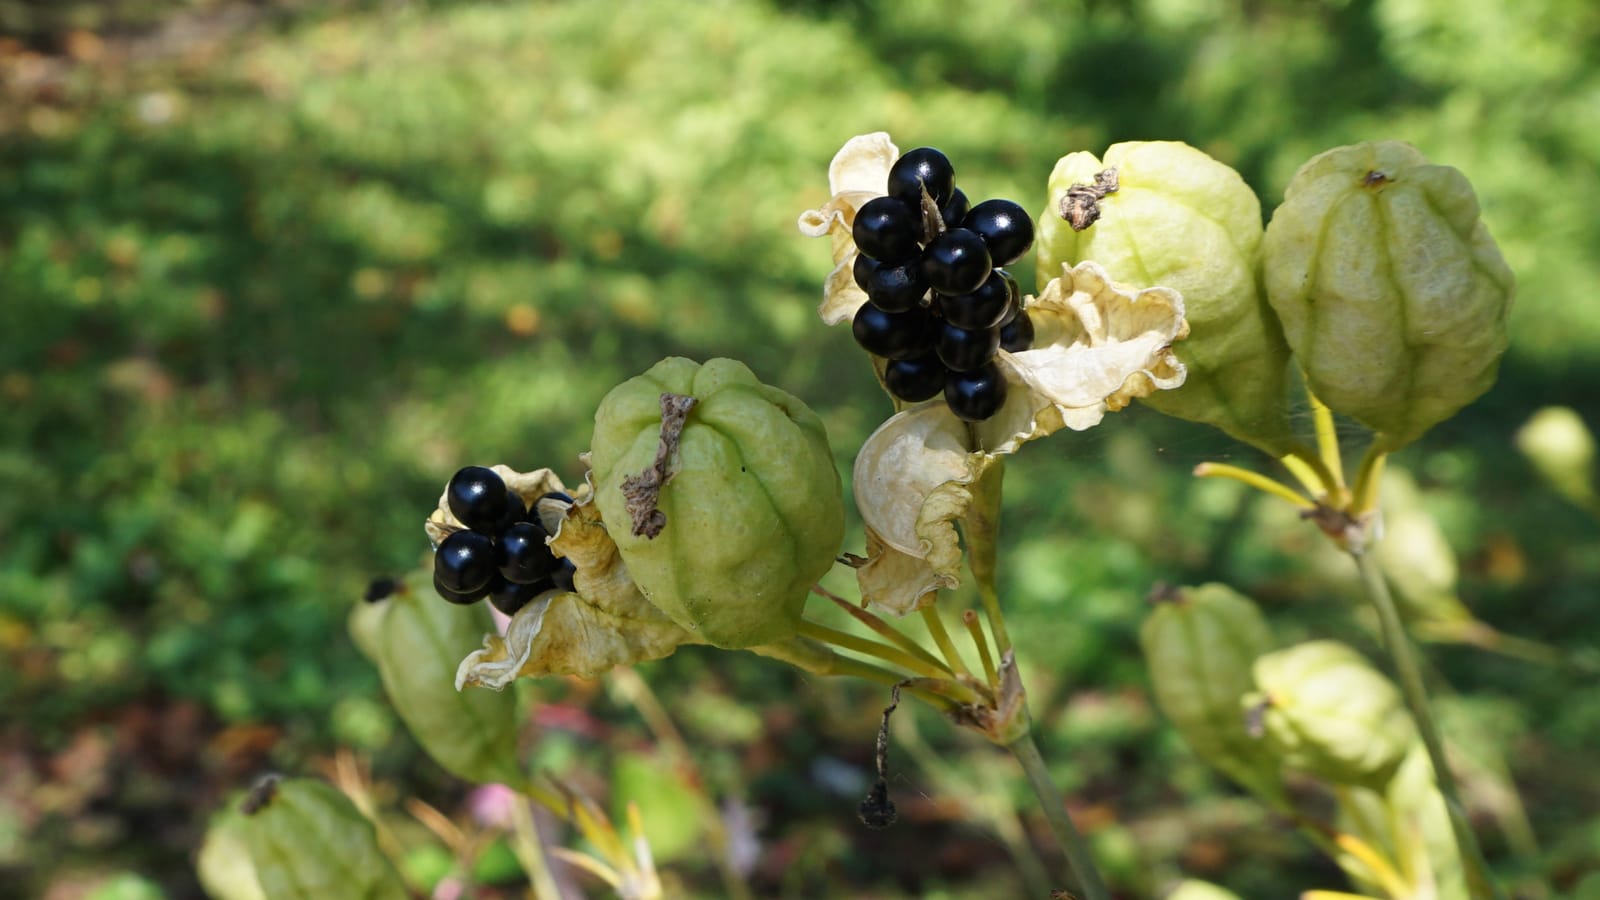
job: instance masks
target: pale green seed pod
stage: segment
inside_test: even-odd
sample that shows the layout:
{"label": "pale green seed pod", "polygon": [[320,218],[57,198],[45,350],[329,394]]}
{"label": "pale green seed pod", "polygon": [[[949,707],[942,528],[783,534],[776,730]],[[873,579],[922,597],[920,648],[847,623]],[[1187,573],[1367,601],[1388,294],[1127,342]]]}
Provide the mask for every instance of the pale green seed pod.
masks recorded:
{"label": "pale green seed pod", "polygon": [[1238,895],[1226,889],[1211,883],[1194,879],[1187,879],[1182,882],[1170,893],[1166,895],[1165,900],[1239,900]]}
{"label": "pale green seed pod", "polygon": [[[1415,874],[1419,883],[1426,883],[1438,900],[1468,900],[1472,897],[1443,796],[1437,788],[1425,747],[1418,741],[1409,750],[1384,791],[1378,792],[1358,787],[1338,792],[1336,827],[1370,845],[1387,858],[1398,862],[1402,870]],[[1360,888],[1376,896],[1384,893],[1374,873],[1359,857],[1345,855],[1335,860]]]}
{"label": "pale green seed pod", "polygon": [[718,358],[702,364],[671,357],[609,392],[597,412],[590,458],[597,505],[632,578],[647,599],[680,626],[715,646],[740,649],[792,636],[810,587],[829,569],[843,541],[844,519],[841,485],[821,420],[800,399],[758,381],[741,362]]}
{"label": "pale green seed pod", "polygon": [[1594,509],[1600,501],[1595,491],[1594,468],[1596,451],[1594,437],[1576,412],[1566,407],[1546,407],[1537,411],[1517,432],[1516,445],[1544,479],[1559,493],[1572,503]]}
{"label": "pale green seed pod", "polygon": [[1255,688],[1251,665],[1273,645],[1269,626],[1250,599],[1219,583],[1183,589],[1158,603],[1141,627],[1140,640],[1158,705],[1198,757],[1270,802],[1282,801],[1283,793],[1277,760],[1263,742],[1249,733],[1241,699]]}
{"label": "pale green seed pod", "polygon": [[233,802],[211,817],[197,860],[196,868],[198,877],[208,896],[216,900],[268,900],[260,887],[246,832],[250,824]]}
{"label": "pale green seed pod", "polygon": [[[1209,424],[1275,455],[1282,455],[1293,441],[1287,409],[1288,348],[1275,316],[1258,287],[1259,249],[1263,231],[1259,199],[1234,169],[1181,142],[1131,142],[1112,145],[1101,160],[1084,151],[1060,158],[1049,180],[1049,205],[1040,217],[1039,276],[1041,283],[1060,274],[1062,266],[1089,260],[1101,264],[1115,280],[1139,288],[1165,286],[1181,293],[1190,330],[1188,338],[1174,345],[1174,353],[1189,371],[1182,387],[1141,398],[1143,402],[1169,415]],[[1097,205],[1098,218],[1079,232],[1062,214],[1098,177],[1102,187],[1087,189]],[[1115,172],[1115,190],[1106,192],[1111,182],[1105,172]]]}
{"label": "pale green seed pod", "polygon": [[1353,417],[1379,433],[1386,450],[1404,446],[1484,393],[1492,384],[1507,341],[1507,319],[1513,295],[1513,276],[1479,215],[1478,201],[1468,180],[1456,169],[1431,164],[1408,143],[1389,141],[1336,148],[1316,156],[1298,170],[1271,221],[1262,245],[1265,290],[1312,391],[1334,411]]}
{"label": "pale green seed pod", "polygon": [[374,827],[341,792],[321,781],[308,778],[271,778],[256,786],[241,806],[243,825],[239,830],[249,850],[262,894],[275,900],[324,900],[335,897],[368,900],[408,900],[409,895],[398,873],[379,850]]}
{"label": "pale green seed pod", "polygon": [[351,615],[350,630],[359,649],[377,666],[388,698],[414,738],[439,765],[459,777],[473,782],[520,784],[525,778],[518,764],[516,742],[518,723],[515,694],[480,690],[458,691],[454,683],[460,660],[482,644],[484,634],[495,630],[485,604],[461,605],[449,603],[436,595],[428,578],[420,574],[407,580],[405,588],[382,600],[358,605]]}
{"label": "pale green seed pod", "polygon": [[1382,791],[1418,735],[1396,687],[1353,648],[1333,640],[1308,642],[1261,656],[1252,668],[1258,693],[1247,695],[1243,707],[1246,712],[1259,714],[1267,744],[1286,767],[1341,784],[1359,785]]}

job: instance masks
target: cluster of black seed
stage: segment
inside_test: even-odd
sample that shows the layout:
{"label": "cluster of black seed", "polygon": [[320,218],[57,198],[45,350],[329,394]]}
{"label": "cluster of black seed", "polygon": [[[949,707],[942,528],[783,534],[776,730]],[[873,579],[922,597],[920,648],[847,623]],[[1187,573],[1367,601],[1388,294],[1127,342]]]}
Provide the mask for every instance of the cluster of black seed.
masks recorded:
{"label": "cluster of black seed", "polygon": [[518,494],[509,490],[501,477],[488,467],[470,466],[457,471],[448,484],[446,497],[449,509],[467,528],[451,532],[436,548],[433,583],[440,596],[453,603],[471,604],[485,597],[500,611],[511,616],[542,592],[554,589],[572,590],[573,565],[567,560],[556,558],[546,543],[549,534],[536,513],[539,501],[549,498],[571,504],[571,498],[559,493],[546,494],[528,508]]}
{"label": "cluster of black seed", "polygon": [[852,232],[858,251],[852,274],[870,300],[856,314],[852,329],[857,342],[871,353],[886,359],[885,382],[895,397],[908,402],[928,400],[942,392],[951,412],[969,422],[993,417],[1005,401],[1006,385],[994,361],[998,349],[1016,352],[1030,348],[1034,337],[1033,324],[1021,306],[1021,290],[1005,268],[1030,250],[1035,236],[1032,220],[1016,202],[994,198],[971,207],[964,193],[955,187],[954,169],[946,156],[934,148],[919,148],[902,155],[890,170],[886,195],[869,201],[857,211]]}

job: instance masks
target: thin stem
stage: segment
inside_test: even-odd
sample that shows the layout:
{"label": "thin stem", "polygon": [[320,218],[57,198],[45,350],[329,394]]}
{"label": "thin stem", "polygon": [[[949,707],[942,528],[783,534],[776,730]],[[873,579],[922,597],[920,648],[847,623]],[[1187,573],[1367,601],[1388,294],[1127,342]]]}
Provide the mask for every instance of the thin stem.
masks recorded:
{"label": "thin stem", "polygon": [[1030,733],[1026,731],[1022,736],[1006,745],[1024,770],[1068,863],[1069,873],[1080,889],[1084,900],[1111,900],[1111,895],[1098,869],[1094,863],[1087,843],[1072,821],[1066,807],[1064,797],[1051,778],[1047,767]]}
{"label": "thin stem", "polygon": [[1331,495],[1337,488],[1338,480],[1317,452],[1306,446],[1297,442],[1291,446],[1285,456],[1279,458],[1279,462],[1303,485],[1308,494],[1314,497]]}
{"label": "thin stem", "polygon": [[1224,477],[1239,481],[1268,494],[1285,500],[1299,508],[1308,510],[1316,508],[1315,503],[1280,482],[1265,475],[1232,465],[1212,462],[1203,462],[1194,467],[1193,474],[1197,477]]}
{"label": "thin stem", "polygon": [[[752,653],[787,663],[812,674],[825,677],[855,677],[886,686],[893,686],[907,680],[905,674],[837,653],[830,647],[814,640],[796,637],[780,642],[748,648]],[[928,691],[914,683],[905,689],[942,712],[949,713],[958,708],[958,704],[950,698]]]}
{"label": "thin stem", "polygon": [[998,652],[1002,656],[1012,648],[999,601],[996,584],[1000,506],[1003,485],[1004,459],[997,457],[990,461],[970,487],[972,499],[963,523],[968,559]]}
{"label": "thin stem", "polygon": [[862,624],[928,664],[943,670],[947,674],[954,674],[944,662],[925,649],[915,641],[878,616],[818,586],[814,586],[812,590],[833,602]]}
{"label": "thin stem", "polygon": [[1421,736],[1434,772],[1435,780],[1447,808],[1452,828],[1468,878],[1469,888],[1473,897],[1503,898],[1504,894],[1493,880],[1489,868],[1463,810],[1454,776],[1449,767],[1442,738],[1434,720],[1419,665],[1388,588],[1376,563],[1366,552],[1352,552],[1366,595],[1378,614],[1384,643],[1396,670],[1402,692]]}
{"label": "thin stem", "polygon": [[537,897],[561,897],[560,893],[545,855],[544,841],[539,833],[530,807],[522,802],[512,803],[513,840],[511,844],[512,850],[528,877]]}
{"label": "thin stem", "polygon": [[1368,449],[1360,464],[1354,484],[1352,505],[1349,511],[1353,515],[1359,515],[1375,508],[1378,502],[1379,486],[1387,456],[1375,441]]}
{"label": "thin stem", "polygon": [[1336,428],[1331,409],[1307,389],[1307,393],[1313,412],[1313,416],[1319,456],[1323,461],[1332,479],[1329,483],[1330,491],[1342,495],[1330,498],[1334,505],[1342,506],[1345,484],[1343,478],[1343,466]]}
{"label": "thin stem", "polygon": [[922,619],[953,674],[970,677],[970,672],[959,655],[934,605],[930,604],[921,609]]}
{"label": "thin stem", "polygon": [[998,684],[997,672],[988,645],[987,639],[983,632],[975,611],[968,609],[963,612],[963,622],[977,650],[985,674],[986,682],[993,690]]}
{"label": "thin stem", "polygon": [[931,678],[947,677],[949,673],[940,666],[930,664],[922,659],[895,646],[855,635],[808,620],[801,620],[797,633],[801,636],[867,655]]}

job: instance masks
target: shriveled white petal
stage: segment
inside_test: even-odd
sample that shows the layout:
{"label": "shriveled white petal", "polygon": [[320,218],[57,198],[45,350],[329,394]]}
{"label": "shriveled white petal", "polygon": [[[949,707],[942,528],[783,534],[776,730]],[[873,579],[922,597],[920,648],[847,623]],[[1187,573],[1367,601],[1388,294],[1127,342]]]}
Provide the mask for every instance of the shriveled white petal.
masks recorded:
{"label": "shriveled white petal", "polygon": [[[851,138],[836,154],[829,167],[830,201],[822,207],[802,213],[797,223],[800,231],[807,236],[820,237],[841,226],[847,233],[857,209],[870,200],[886,193],[888,172],[900,153],[885,132],[877,132]],[[835,259],[839,259],[837,241]]]}
{"label": "shriveled white petal", "polygon": [[504,636],[487,635],[482,649],[473,652],[457,667],[456,686],[480,685],[499,690],[517,678],[561,674],[595,677],[615,666],[667,657],[681,644],[698,642],[645,599],[630,577],[592,499],[588,484],[576,493],[574,504],[563,509],[544,508],[547,527],[553,525],[552,552],[573,562],[575,592],[549,591],[514,614]]}
{"label": "shriveled white petal", "polygon": [[1163,286],[1134,290],[1112,282],[1098,263],[1084,262],[1074,267],[1063,265],[1061,272],[1027,308],[1037,332],[1033,348],[1008,357],[1024,384],[1057,408],[1066,427],[1079,431],[1099,423],[1105,412],[1120,410],[1136,398],[1182,385],[1186,372],[1170,348],[1188,332],[1181,295]]}
{"label": "shriveled white petal", "polygon": [[873,608],[902,616],[933,603],[939,590],[957,588],[961,582],[957,573],[938,571],[929,561],[898,550],[885,544],[869,527],[866,532],[867,561],[857,568],[856,575],[861,596]]}

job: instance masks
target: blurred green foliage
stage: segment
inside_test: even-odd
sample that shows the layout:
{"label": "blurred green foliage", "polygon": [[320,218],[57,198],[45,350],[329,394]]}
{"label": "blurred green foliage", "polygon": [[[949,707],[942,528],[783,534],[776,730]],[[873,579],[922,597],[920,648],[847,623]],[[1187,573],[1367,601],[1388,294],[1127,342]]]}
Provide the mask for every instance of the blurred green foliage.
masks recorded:
{"label": "blurred green foliage", "polygon": [[[1488,622],[1573,652],[1597,645],[1591,588],[1600,572],[1597,524],[1536,483],[1509,438],[1535,406],[1563,402],[1600,423],[1600,254],[1600,8],[1587,1],[1253,0],[1001,1],[976,8],[951,1],[600,4],[471,2],[284,5],[254,27],[140,53],[137,28],[169,14],[204,15],[219,4],[152,3],[147,18],[90,2],[50,5],[0,1],[0,27],[48,48],[64,28],[136,29],[77,61],[1,46],[0,117],[0,733],[0,742],[48,756],[134,701],[194,702],[211,730],[265,724],[281,734],[267,758],[288,768],[343,741],[376,753],[380,771],[431,797],[449,796],[381,705],[376,675],[348,644],[342,618],[370,577],[406,571],[424,559],[421,518],[459,464],[549,465],[574,481],[595,405],[608,388],[667,354],[736,356],[812,405],[826,419],[842,469],[889,408],[845,330],[825,330],[812,313],[828,264],[826,244],[797,237],[794,216],[825,198],[827,160],[851,134],[886,129],[905,147],[935,143],[953,158],[966,192],[1042,205],[1045,177],[1059,154],[1131,139],[1183,139],[1240,169],[1271,209],[1298,163],[1333,144],[1396,137],[1467,173],[1520,284],[1510,353],[1495,391],[1402,456],[1465,562],[1463,595]],[[1142,896],[1193,873],[1255,897],[1339,883],[1329,867],[1228,795],[1151,712],[1135,645],[1143,595],[1155,581],[1226,581],[1262,599],[1286,636],[1360,633],[1345,611],[1354,581],[1292,514],[1187,474],[1203,458],[1265,463],[1213,433],[1133,409],[1092,432],[1031,445],[1009,470],[1004,588],[1047,755],[1064,785],[1092,811],[1112,875]],[[753,657],[691,650],[644,668],[706,758],[770,817],[762,836],[792,864],[756,876],[775,893],[957,896],[1014,878],[999,845],[979,841],[978,860],[930,855],[917,836],[951,826],[934,814],[878,836],[854,828],[854,797],[815,788],[818,758],[864,771],[882,695],[866,688],[808,683]],[[1516,717],[1506,748],[1558,887],[1600,863],[1591,762],[1600,706],[1572,702],[1574,674],[1446,648],[1433,655],[1453,684]],[[187,897],[193,826],[129,845],[126,830],[159,802],[113,791],[115,854]],[[53,866],[105,853],[106,836],[50,826],[0,855],[0,873],[42,890]],[[542,763],[603,773],[593,755],[630,748],[546,727],[537,754]],[[70,813],[2,795],[0,836]],[[959,770],[998,762],[942,726],[927,728]],[[544,704],[583,701],[582,689],[557,683],[533,688]],[[599,703],[591,711],[638,739],[628,712]],[[1538,868],[1489,843],[1508,873]],[[912,771],[893,787],[914,796],[926,784]]]}

